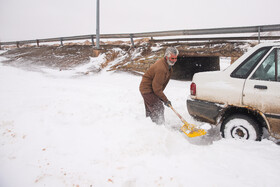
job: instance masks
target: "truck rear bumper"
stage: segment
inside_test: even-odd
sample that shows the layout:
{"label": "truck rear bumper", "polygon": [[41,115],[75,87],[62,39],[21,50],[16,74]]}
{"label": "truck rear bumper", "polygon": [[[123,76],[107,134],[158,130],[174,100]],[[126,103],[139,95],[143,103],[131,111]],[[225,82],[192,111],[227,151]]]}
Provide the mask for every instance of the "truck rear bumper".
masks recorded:
{"label": "truck rear bumper", "polygon": [[216,103],[203,101],[202,100],[188,99],[187,102],[187,108],[190,115],[199,120],[211,123],[212,124],[217,124],[217,120],[223,110],[223,107],[220,105]]}

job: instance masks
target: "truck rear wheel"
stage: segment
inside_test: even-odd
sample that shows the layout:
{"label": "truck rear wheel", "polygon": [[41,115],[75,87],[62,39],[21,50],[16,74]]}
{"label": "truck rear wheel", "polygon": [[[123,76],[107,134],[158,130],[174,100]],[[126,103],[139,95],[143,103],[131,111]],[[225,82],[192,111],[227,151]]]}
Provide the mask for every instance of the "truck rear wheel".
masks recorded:
{"label": "truck rear wheel", "polygon": [[256,121],[250,117],[242,114],[236,114],[230,116],[222,122],[221,129],[222,137],[226,138],[230,138],[246,140],[253,140],[260,141],[261,139],[262,133],[262,129],[261,129]]}

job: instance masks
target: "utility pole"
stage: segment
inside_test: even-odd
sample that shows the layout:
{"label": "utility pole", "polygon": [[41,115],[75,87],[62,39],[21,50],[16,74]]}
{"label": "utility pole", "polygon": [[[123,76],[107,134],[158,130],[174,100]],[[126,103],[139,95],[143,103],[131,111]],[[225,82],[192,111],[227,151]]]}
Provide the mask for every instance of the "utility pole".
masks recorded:
{"label": "utility pole", "polygon": [[96,0],[96,4],[97,2],[96,7],[96,46],[98,50],[100,48],[99,44],[100,38],[99,34],[100,35],[99,20],[99,0]]}

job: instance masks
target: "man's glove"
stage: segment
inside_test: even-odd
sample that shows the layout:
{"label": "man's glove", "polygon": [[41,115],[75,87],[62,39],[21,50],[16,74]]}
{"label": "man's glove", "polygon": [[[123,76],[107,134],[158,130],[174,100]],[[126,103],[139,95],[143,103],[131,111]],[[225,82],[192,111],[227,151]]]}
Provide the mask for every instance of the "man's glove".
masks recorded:
{"label": "man's glove", "polygon": [[164,103],[168,108],[170,104],[172,106],[171,102],[169,100],[165,102]]}

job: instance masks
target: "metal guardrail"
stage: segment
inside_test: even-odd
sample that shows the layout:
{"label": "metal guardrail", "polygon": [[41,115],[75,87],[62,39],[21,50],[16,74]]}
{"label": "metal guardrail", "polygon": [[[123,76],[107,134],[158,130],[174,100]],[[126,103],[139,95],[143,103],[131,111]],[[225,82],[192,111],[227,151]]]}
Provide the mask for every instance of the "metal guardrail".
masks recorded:
{"label": "metal guardrail", "polygon": [[[234,27],[221,28],[199,29],[181,30],[165,31],[153,32],[135,33],[113,34],[100,34],[100,38],[107,39],[126,38],[130,38],[132,46],[134,46],[133,38],[142,38],[149,37],[153,40],[154,37],[179,36],[190,35],[201,35],[224,34],[229,34],[252,33],[259,33],[257,38],[260,42],[261,37],[260,33],[263,32],[280,31],[280,24],[276,24],[274,25],[262,25],[256,26]],[[54,42],[60,42],[62,46],[64,41],[82,40],[86,40],[90,39],[94,47],[94,40],[96,37],[96,35],[80,35],[82,36],[77,36],[61,37],[42,39],[28,40],[16,41],[4,42],[0,42],[0,50],[2,45],[17,45],[18,48],[20,45],[36,43],[39,47],[39,43]]]}
{"label": "metal guardrail", "polygon": [[[150,41],[155,42],[171,42],[188,41],[219,41],[223,42],[228,41],[236,41],[253,40],[259,40],[260,38],[257,36],[251,36],[247,37],[216,37],[198,38],[184,38],[166,39],[154,39]],[[280,35],[278,36],[262,36],[261,39],[263,40],[280,40]]]}

